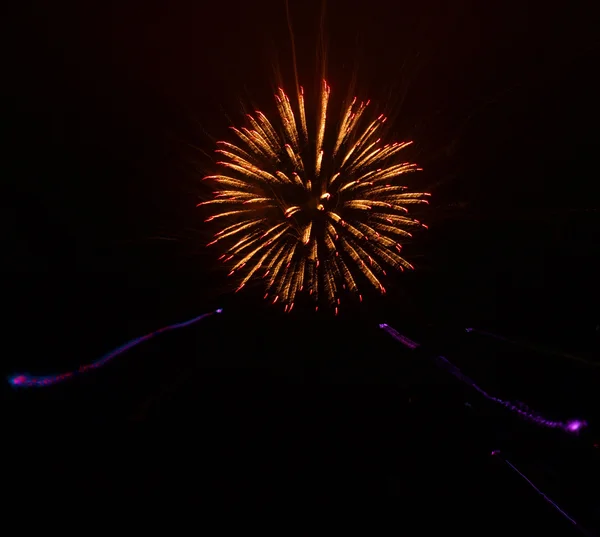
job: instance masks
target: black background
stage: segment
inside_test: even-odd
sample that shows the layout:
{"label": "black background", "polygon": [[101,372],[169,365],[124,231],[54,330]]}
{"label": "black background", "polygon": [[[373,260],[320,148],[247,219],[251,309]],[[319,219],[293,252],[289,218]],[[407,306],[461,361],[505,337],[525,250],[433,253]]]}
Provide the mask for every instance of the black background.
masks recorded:
{"label": "black background", "polygon": [[[599,335],[600,216],[596,162],[599,110],[597,14],[584,2],[550,6],[530,2],[506,2],[494,7],[480,2],[328,2],[323,32],[327,46],[327,76],[334,96],[343,97],[354,76],[357,91],[389,111],[392,138],[415,140],[411,155],[425,170],[417,180],[434,194],[423,219],[430,228],[405,249],[418,270],[391,278],[387,297],[368,296],[360,308],[350,305],[336,318],[300,308],[289,316],[261,303],[258,291],[235,295],[205,243],[209,232],[195,206],[202,193],[198,179],[214,170],[213,143],[242,120],[242,103],[270,109],[277,72],[290,88],[294,81],[284,1],[255,2],[20,3],[2,20],[3,106],[2,287],[6,373],[53,374],[91,361],[133,337],[223,306],[225,312],[188,329],[163,335],[87,377],[42,391],[5,391],[14,450],[15,505],[29,511],[56,504],[109,512],[118,506],[178,506],[201,516],[223,511],[231,520],[250,510],[261,528],[277,514],[285,516],[284,533],[326,516],[336,527],[383,523],[394,531],[428,533],[430,525],[450,531],[539,533],[545,523],[558,532],[562,518],[508,468],[488,455],[498,448],[587,527],[598,525],[596,430],[598,368],[463,331],[467,325],[542,344],[555,351],[597,360]],[[592,425],[583,436],[567,439],[504,415],[433,366],[434,353],[444,353],[492,393],[522,400],[556,418],[586,417]],[[320,1],[290,2],[300,79],[309,91],[318,83]],[[413,355],[376,328],[383,321],[429,346]]]}

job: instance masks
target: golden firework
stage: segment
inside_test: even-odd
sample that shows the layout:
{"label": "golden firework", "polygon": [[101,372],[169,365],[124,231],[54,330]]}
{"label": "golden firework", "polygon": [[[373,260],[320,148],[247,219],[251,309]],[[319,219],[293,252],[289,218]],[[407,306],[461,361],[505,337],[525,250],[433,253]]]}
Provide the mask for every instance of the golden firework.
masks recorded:
{"label": "golden firework", "polygon": [[378,134],[386,119],[382,114],[366,124],[364,118],[369,102],[357,102],[356,97],[346,108],[336,130],[328,118],[330,87],[323,81],[318,101],[316,138],[309,138],[303,89],[298,90],[297,114],[293,109],[289,98],[281,88],[275,95],[279,122],[275,125],[260,111],[248,116],[248,127],[232,129],[239,139],[238,143],[219,141],[217,151],[224,159],[217,163],[224,171],[204,178],[215,184],[214,199],[200,203],[219,209],[206,219],[222,225],[209,245],[223,244],[225,252],[220,259],[231,264],[230,275],[239,275],[238,292],[253,278],[262,277],[266,285],[265,297],[291,311],[299,293],[305,291],[318,303],[323,298],[338,311],[341,289],[358,293],[360,280],[367,280],[382,293],[386,291],[381,281],[386,266],[401,270],[414,267],[400,255],[401,241],[412,236],[409,229],[425,225],[407,215],[407,205],[427,203],[428,193],[413,193],[395,181],[402,175],[419,170],[416,164],[398,161],[398,154],[413,142],[382,144]]}

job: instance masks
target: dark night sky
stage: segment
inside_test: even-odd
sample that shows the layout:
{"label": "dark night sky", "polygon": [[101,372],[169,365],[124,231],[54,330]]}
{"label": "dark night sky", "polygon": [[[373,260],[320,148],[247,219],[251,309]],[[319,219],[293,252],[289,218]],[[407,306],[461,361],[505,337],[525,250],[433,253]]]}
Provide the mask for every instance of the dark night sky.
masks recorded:
{"label": "dark night sky", "polygon": [[[474,476],[486,465],[481,454],[497,430],[482,420],[466,421],[446,409],[431,429],[421,424],[457,395],[436,372],[395,363],[400,350],[371,328],[383,320],[431,343],[431,349],[455,353],[483,381],[556,411],[595,405],[597,372],[576,372],[571,365],[487,342],[465,343],[457,334],[468,325],[591,356],[599,351],[600,195],[596,158],[599,140],[598,16],[582,2],[546,5],[530,2],[480,2],[328,1],[324,27],[327,49],[327,77],[335,95],[342,97],[355,76],[357,93],[385,107],[392,117],[391,136],[416,140],[411,156],[425,169],[419,179],[434,195],[424,218],[430,229],[405,250],[417,267],[415,273],[392,278],[386,298],[369,297],[362,309],[349,308],[336,320],[299,311],[286,318],[260,303],[254,293],[234,296],[212,254],[203,247],[208,232],[195,205],[201,192],[198,179],[213,169],[212,150],[232,122],[239,123],[244,102],[270,109],[276,70],[292,86],[291,50],[283,0],[256,2],[27,2],[11,9],[2,29],[3,180],[9,189],[2,199],[4,342],[3,365],[6,371],[53,372],[87,362],[133,337],[223,305],[228,315],[134,354],[80,385],[36,396],[9,396],[32,420],[39,405],[47,407],[42,423],[64,415],[64,424],[99,420],[100,416],[151,415],[183,443],[193,434],[175,435],[173,424],[205,421],[205,430],[239,442],[251,428],[251,452],[291,450],[302,430],[308,451],[319,451],[307,438],[324,428],[332,459],[345,443],[368,444],[364,457],[390,461],[403,430],[420,440],[410,443],[402,457],[433,458],[440,442],[446,455],[427,470],[436,490],[431,499],[423,483],[414,504],[433,511],[449,483],[466,478],[472,488],[484,487]],[[316,85],[320,0],[291,2],[300,78],[307,89]],[[546,442],[500,419],[501,438],[526,460],[522,444]],[[398,384],[426,403],[414,416],[394,399]],[[397,488],[399,469],[385,467],[361,466],[367,488],[373,475],[386,474]],[[539,466],[571,475],[563,456]],[[282,450],[260,435],[281,427]],[[502,491],[521,486],[492,469]],[[473,501],[467,496],[452,506],[452,524],[462,527],[459,503]],[[446,420],[465,433],[465,440],[447,447],[454,435]],[[340,493],[335,472],[324,487]],[[288,461],[279,463],[297,476],[303,472]],[[226,479],[245,471],[247,461],[239,463]],[[539,509],[532,522],[553,514]],[[339,432],[330,432],[329,422],[341,423]],[[538,502],[526,494],[517,504]],[[503,506],[519,516],[517,505]],[[404,418],[407,425],[389,433]]]}

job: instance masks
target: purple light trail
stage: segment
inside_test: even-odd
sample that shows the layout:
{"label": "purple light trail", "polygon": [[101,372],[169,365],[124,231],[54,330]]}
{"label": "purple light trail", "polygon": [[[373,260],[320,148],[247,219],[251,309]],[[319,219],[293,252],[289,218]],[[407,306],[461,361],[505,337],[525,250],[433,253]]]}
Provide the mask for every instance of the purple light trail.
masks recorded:
{"label": "purple light trail", "polygon": [[528,485],[532,488],[548,503],[552,506],[567,520],[576,527],[582,533],[588,537],[595,537],[580,525],[555,502],[543,492],[523,473],[512,463],[507,459],[502,456],[500,450],[495,450],[491,452],[491,456],[495,456],[505,463],[524,480],[526,481]]}
{"label": "purple light trail", "polygon": [[114,358],[122,354],[141,343],[150,339],[159,334],[164,332],[189,326],[216,313],[221,313],[223,309],[218,309],[213,312],[206,313],[184,322],[167,326],[128,342],[95,361],[89,364],[82,365],[76,370],[55,375],[47,376],[34,376],[23,373],[11,375],[8,379],[9,383],[14,387],[18,388],[25,387],[44,387],[65,381],[77,375],[80,375],[103,366]]}
{"label": "purple light trail", "polygon": [[378,325],[395,339],[409,348],[414,349],[421,345],[400,334],[396,330],[385,323]]}
{"label": "purple light trail", "polygon": [[[435,358],[436,364],[445,369],[461,381],[473,388],[487,399],[501,405],[525,419],[543,427],[559,429],[569,433],[578,433],[583,427],[587,426],[587,422],[580,420],[570,420],[566,422],[552,421],[545,418],[534,412],[521,402],[512,403],[493,396],[481,388],[471,379],[460,371],[461,370],[442,356]],[[396,330],[384,323],[378,325],[395,339],[410,349],[415,349],[421,345],[400,334]]]}
{"label": "purple light trail", "polygon": [[491,332],[477,329],[471,327],[464,330],[468,333],[475,333],[509,343],[510,344],[524,347],[540,353],[553,355],[572,360],[594,367],[600,367],[600,362],[591,360],[578,356],[550,348],[528,342],[511,339]]}

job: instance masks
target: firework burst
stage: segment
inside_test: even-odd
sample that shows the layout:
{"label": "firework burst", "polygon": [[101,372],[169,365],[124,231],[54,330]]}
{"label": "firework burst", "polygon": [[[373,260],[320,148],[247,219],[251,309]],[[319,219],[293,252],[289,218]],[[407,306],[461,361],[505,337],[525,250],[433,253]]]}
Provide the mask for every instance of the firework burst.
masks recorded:
{"label": "firework burst", "polygon": [[263,278],[266,286],[265,298],[284,305],[286,311],[291,311],[300,292],[307,292],[317,304],[325,301],[338,311],[342,290],[355,292],[362,301],[359,286],[368,281],[383,294],[385,289],[381,281],[387,267],[402,270],[414,267],[401,256],[401,242],[412,236],[409,230],[425,225],[407,215],[407,206],[427,203],[428,193],[414,193],[396,182],[400,176],[420,169],[416,164],[400,161],[397,156],[413,142],[382,144],[379,133],[386,119],[383,115],[369,121],[365,119],[368,102],[357,102],[356,98],[346,107],[338,124],[328,119],[330,88],[323,80],[316,110],[316,134],[313,140],[309,136],[303,89],[299,88],[296,112],[282,88],[275,94],[279,121],[274,125],[261,111],[247,116],[249,127],[233,128],[239,143],[217,142],[222,173],[204,178],[215,184],[214,199],[200,203],[216,209],[207,219],[221,225],[210,245],[223,245],[221,260],[231,264],[230,275],[239,275],[238,291],[254,278]]}

